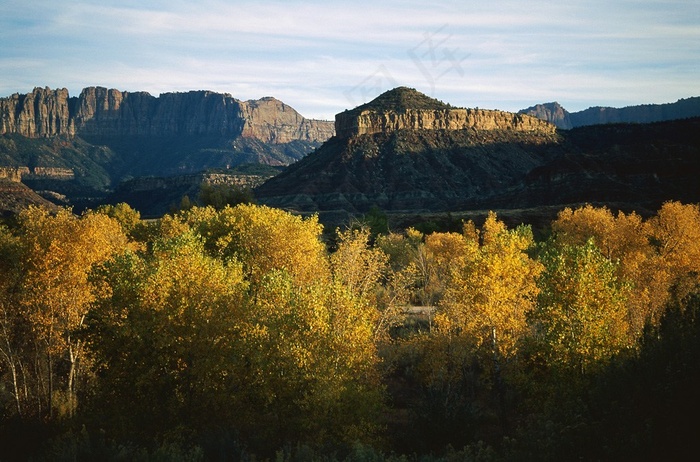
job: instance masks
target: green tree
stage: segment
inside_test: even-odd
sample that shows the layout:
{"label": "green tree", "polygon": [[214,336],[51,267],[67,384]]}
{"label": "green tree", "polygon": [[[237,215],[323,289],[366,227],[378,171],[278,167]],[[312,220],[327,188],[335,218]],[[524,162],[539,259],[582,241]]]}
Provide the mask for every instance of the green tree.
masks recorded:
{"label": "green tree", "polygon": [[539,258],[545,269],[539,283],[540,291],[537,309],[531,313],[530,320],[536,341],[540,347],[546,363],[584,372],[596,364],[602,363],[620,351],[631,346],[625,305],[630,288],[616,276],[616,266],[600,252],[591,239],[585,245],[548,245]]}

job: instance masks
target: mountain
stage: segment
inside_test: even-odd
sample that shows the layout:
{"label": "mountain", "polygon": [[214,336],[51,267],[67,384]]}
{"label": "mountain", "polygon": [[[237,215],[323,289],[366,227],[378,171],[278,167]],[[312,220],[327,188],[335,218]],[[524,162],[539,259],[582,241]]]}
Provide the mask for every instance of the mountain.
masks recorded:
{"label": "mountain", "polygon": [[[54,191],[67,196],[72,204],[85,203],[105,195],[123,180],[143,176],[166,176],[191,174],[210,169],[229,169],[244,164],[263,164],[281,166],[297,161],[334,134],[333,122],[307,119],[287,105],[272,97],[248,101],[240,101],[227,94],[204,91],[161,94],[158,98],[144,92],[127,92],[99,87],[87,87],[76,97],[71,97],[66,89],[35,88],[30,94],[17,94],[0,99],[0,167],[19,168],[21,180],[37,189]],[[62,168],[66,173],[59,178],[44,172]]]}
{"label": "mountain", "polygon": [[565,129],[591,125],[615,123],[647,123],[696,117],[700,117],[700,97],[692,97],[685,99],[681,99],[674,103],[660,104],[651,104],[632,106],[622,108],[602,107],[593,107],[577,112],[567,112],[558,102],[539,104],[519,111],[519,113],[527,114],[555,124],[558,128]]}
{"label": "mountain", "polygon": [[574,128],[571,119],[571,114],[557,102],[551,102],[549,103],[539,104],[519,111],[519,113],[527,114],[554,124],[557,128],[564,129],[569,129]]}
{"label": "mountain", "polygon": [[274,98],[268,97],[258,100],[240,101],[230,95],[206,91],[193,91],[182,93],[165,93],[156,98],[145,92],[127,92],[99,87],[84,88],[78,97],[70,97],[66,89],[52,90],[48,88],[36,88],[29,94],[14,94],[10,97],[0,98],[0,134],[17,134],[32,138],[63,136],[97,137],[126,136],[219,136],[235,138],[240,136],[257,139],[265,143],[281,144],[293,141],[322,142],[334,134],[331,122],[306,119],[289,106]]}
{"label": "mountain", "polygon": [[455,108],[427,97],[412,89],[401,87],[382,94],[370,103],[336,115],[336,135],[315,151],[256,189],[256,195],[260,201],[269,205],[305,211],[345,210],[351,212],[364,212],[375,206],[388,210],[442,210],[469,207],[476,199],[513,186],[523,179],[525,174],[551,157],[548,146],[557,142],[558,136],[553,125],[530,116],[490,110]]}
{"label": "mountain", "polygon": [[673,199],[694,202],[700,200],[700,118],[650,124],[621,124],[601,125],[558,131],[549,123],[528,115],[478,109],[453,108],[410,89],[397,87],[365,105],[336,115],[336,135],[306,157],[256,189],[256,195],[261,203],[306,212],[363,214],[375,206],[392,213],[448,212],[481,209],[507,209],[556,206],[585,202],[598,202],[653,210],[663,201]]}

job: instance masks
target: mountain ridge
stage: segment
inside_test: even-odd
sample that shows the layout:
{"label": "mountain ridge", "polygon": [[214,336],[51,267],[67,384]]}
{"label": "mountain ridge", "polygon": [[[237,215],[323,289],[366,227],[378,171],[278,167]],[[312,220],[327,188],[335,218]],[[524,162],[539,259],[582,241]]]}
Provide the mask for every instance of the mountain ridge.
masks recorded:
{"label": "mountain ridge", "polygon": [[241,101],[228,94],[201,90],[185,92],[164,93],[156,97],[146,92],[129,92],[103,87],[85,87],[78,97],[71,97],[65,88],[53,90],[49,88],[36,87],[30,94],[16,94],[0,99],[0,134],[18,134],[32,138],[60,136],[147,136],[208,135],[238,137],[252,137],[264,142],[278,144],[296,140],[312,142],[321,142],[333,135],[334,126],[331,122],[304,118],[291,107],[272,97],[265,97],[258,100]]}
{"label": "mountain ridge", "polygon": [[520,110],[519,113],[531,115],[554,124],[561,129],[568,129],[585,126],[614,123],[649,123],[695,117],[700,117],[700,97],[681,98],[673,103],[633,105],[621,108],[594,106],[581,111],[569,112],[557,102],[542,103]]}
{"label": "mountain ridge", "polygon": [[429,97],[411,88],[399,87],[383,93],[370,102],[353,109],[344,111],[335,116],[335,132],[338,137],[345,138],[363,134],[384,133],[391,131],[407,129],[448,130],[458,130],[472,128],[479,130],[494,130],[498,129],[531,132],[554,133],[555,126],[529,115],[508,113],[503,111],[493,110],[458,108]]}

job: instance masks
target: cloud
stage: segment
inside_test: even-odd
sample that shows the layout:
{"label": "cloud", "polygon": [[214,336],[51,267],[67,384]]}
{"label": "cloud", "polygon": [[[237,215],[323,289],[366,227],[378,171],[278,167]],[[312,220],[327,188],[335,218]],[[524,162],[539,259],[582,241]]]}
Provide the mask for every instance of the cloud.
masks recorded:
{"label": "cloud", "polygon": [[199,1],[65,0],[61,2],[5,0],[0,7],[0,96],[29,91],[36,85],[66,86],[74,95],[87,85],[103,85],[131,91],[142,90],[152,93],[204,89],[231,93],[242,100],[271,95],[278,97],[309,117],[328,118],[354,104],[364,102],[395,83],[411,86],[450,103],[515,110],[539,102],[556,99],[573,111],[593,104],[622,105],[671,100],[700,94],[696,78],[700,61],[700,10],[687,1],[618,1],[560,2],[544,1],[443,1],[431,5],[416,1],[238,1],[209,0]]}

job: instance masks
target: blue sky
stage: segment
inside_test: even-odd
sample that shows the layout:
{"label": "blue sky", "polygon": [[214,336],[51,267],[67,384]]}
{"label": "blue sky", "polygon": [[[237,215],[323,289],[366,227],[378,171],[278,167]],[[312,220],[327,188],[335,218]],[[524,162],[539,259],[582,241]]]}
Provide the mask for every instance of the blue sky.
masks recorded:
{"label": "blue sky", "polygon": [[595,105],[614,106],[669,102],[700,94],[700,1],[690,0],[486,1],[374,1],[358,0],[350,2],[327,1],[122,0],[3,0],[0,4],[0,96],[30,92],[35,86],[65,87],[76,97],[84,86],[99,86],[158,94],[171,91],[208,90],[229,93],[242,100],[274,95],[308,117],[332,119],[334,114],[367,101],[395,86],[404,85],[454,105],[515,111],[537,103],[558,101],[571,112]]}

